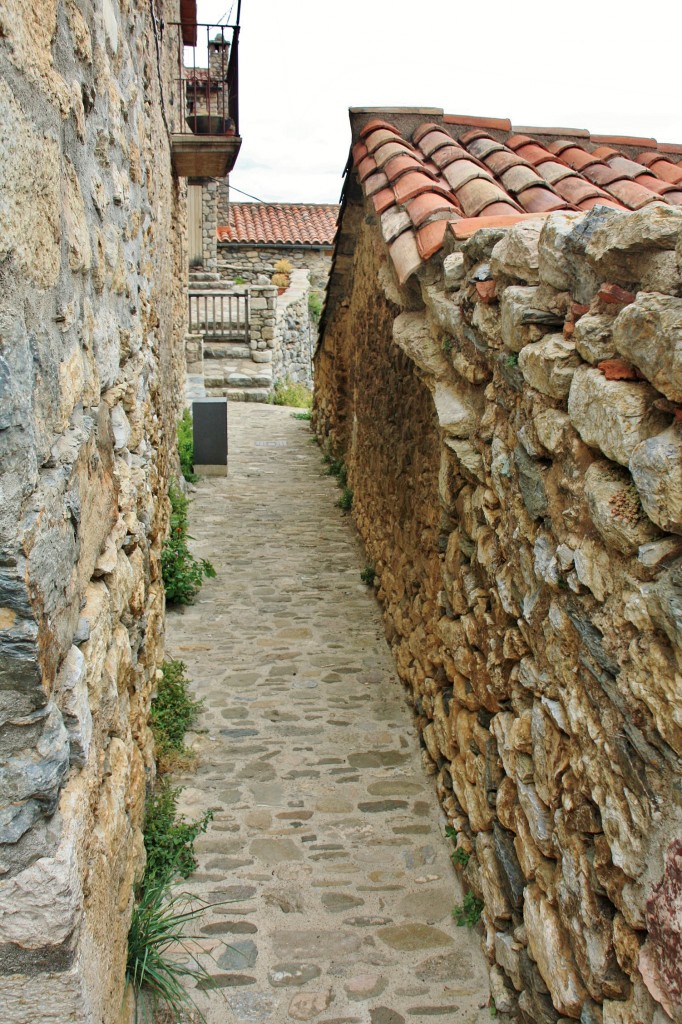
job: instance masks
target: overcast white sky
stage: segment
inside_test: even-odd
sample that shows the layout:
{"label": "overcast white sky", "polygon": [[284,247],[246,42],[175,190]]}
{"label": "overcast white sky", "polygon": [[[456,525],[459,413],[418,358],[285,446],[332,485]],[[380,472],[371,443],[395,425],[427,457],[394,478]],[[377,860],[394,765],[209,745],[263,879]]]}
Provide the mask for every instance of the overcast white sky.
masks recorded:
{"label": "overcast white sky", "polygon": [[[394,0],[242,0],[240,47],[240,130],[244,141],[230,184],[266,201],[337,202],[350,140],[348,106],[432,106],[451,113],[510,118],[513,124],[586,128],[596,134],[634,134],[682,144],[682,107],[679,84],[681,58],[680,33],[675,4],[643,4],[619,0],[418,0],[410,4]],[[232,0],[199,0],[199,21],[217,21],[232,8]]]}

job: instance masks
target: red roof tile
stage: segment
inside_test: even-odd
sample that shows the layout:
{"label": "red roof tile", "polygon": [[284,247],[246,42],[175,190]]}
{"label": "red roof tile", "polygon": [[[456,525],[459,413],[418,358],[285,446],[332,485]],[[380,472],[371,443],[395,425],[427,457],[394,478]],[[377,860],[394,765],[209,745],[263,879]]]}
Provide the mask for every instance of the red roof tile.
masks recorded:
{"label": "red roof tile", "polygon": [[241,203],[230,203],[228,224],[217,227],[218,241],[257,244],[286,244],[333,245],[339,211],[339,207],[333,204]]}
{"label": "red roof tile", "polygon": [[[654,200],[682,206],[682,146],[658,145],[655,140],[613,136],[591,136],[585,129],[547,128],[512,129],[509,120],[448,115],[439,122],[424,119],[409,135],[384,119],[374,118],[363,126],[352,149],[353,166],[367,198],[382,217],[382,227],[399,280],[403,282],[441,248],[448,223],[456,238],[465,238],[482,226],[507,226],[525,218],[542,217],[555,210],[585,211],[600,204],[619,209],[638,209]],[[420,115],[420,111],[395,111],[399,124],[405,124],[404,115]]]}

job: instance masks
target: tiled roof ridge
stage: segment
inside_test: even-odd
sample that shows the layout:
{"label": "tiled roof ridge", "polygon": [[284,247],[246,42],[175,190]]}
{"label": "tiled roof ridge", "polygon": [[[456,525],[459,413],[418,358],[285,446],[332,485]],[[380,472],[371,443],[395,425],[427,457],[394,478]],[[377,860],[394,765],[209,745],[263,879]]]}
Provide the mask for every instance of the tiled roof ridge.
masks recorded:
{"label": "tiled roof ridge", "polygon": [[[352,164],[366,197],[380,217],[382,233],[401,284],[442,248],[449,222],[456,237],[471,233],[476,220],[506,224],[530,216],[544,216],[558,210],[584,212],[598,204],[625,210],[635,210],[655,201],[682,206],[682,165],[669,158],[682,155],[682,146],[658,146],[657,140],[632,136],[591,135],[587,130],[564,128],[513,128],[509,120],[445,114],[440,121],[425,115],[415,127],[415,111],[404,110],[405,118],[395,117],[397,124],[377,115],[363,123],[351,152]],[[634,159],[619,147],[641,150]]]}

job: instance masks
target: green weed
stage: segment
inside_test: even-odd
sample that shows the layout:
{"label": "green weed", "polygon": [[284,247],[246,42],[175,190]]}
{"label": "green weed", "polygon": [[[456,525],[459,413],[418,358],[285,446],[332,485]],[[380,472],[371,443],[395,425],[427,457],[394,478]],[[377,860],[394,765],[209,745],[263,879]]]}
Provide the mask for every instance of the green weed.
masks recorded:
{"label": "green weed", "polygon": [[144,877],[141,887],[142,893],[164,881],[168,882],[177,877],[186,878],[192,873],[197,863],[194,851],[194,842],[199,835],[205,832],[214,814],[210,811],[195,821],[188,821],[177,813],[177,802],[181,790],[162,782],[149,797],[147,802],[143,834],[147,858]]}
{"label": "green weed", "polygon": [[369,587],[373,587],[376,577],[376,571],[372,565],[367,564],[360,574],[361,581]]}
{"label": "green weed", "polygon": [[303,409],[312,409],[313,396],[312,391],[303,383],[291,381],[287,376],[284,381],[277,381],[274,386],[273,393],[271,397],[272,404],[283,406],[291,406]]}
{"label": "green weed", "polygon": [[184,479],[190,482],[195,482],[198,478],[194,472],[193,457],[194,459],[193,436],[193,424],[190,410],[186,408],[178,424],[177,431],[177,445],[181,469]]}
{"label": "green weed", "polygon": [[150,712],[150,723],[155,742],[155,750],[158,772],[163,773],[178,767],[186,767],[194,760],[184,744],[184,735],[196,722],[204,701],[194,699],[189,692],[189,679],[185,676],[186,665],[180,660],[170,660],[163,663],[161,680],[159,682],[157,695],[152,704]]}
{"label": "green weed", "polygon": [[343,490],[341,495],[336,504],[342,511],[347,512],[351,510],[353,501],[353,490],[346,486]]}
{"label": "green weed", "polygon": [[[210,983],[210,976],[197,960],[195,954],[187,948],[186,926],[206,910],[207,904],[192,898],[185,893],[173,895],[168,880],[160,880],[148,886],[134,907],[128,938],[126,970],[126,983],[132,987],[135,995],[135,1019],[153,1020],[160,1005],[171,1011],[176,1020],[184,1019],[182,1015],[188,1010],[198,1012],[194,1002],[186,987],[187,978]],[[189,956],[190,963],[183,962]]]}
{"label": "green weed", "polygon": [[518,365],[518,353],[512,352],[507,356],[506,365],[509,367],[514,367]]}
{"label": "green weed", "polygon": [[469,927],[473,927],[479,922],[484,905],[483,901],[481,900],[470,890],[465,895],[463,899],[463,903],[455,907],[452,912],[452,916],[459,927],[465,926]]}
{"label": "green weed", "polygon": [[308,298],[308,307],[310,320],[316,327],[319,322],[321,317],[323,305],[323,299],[320,292],[310,290]]}
{"label": "green weed", "polygon": [[291,413],[293,419],[305,421],[310,421],[312,417],[312,412],[309,410]]}
{"label": "green weed", "polygon": [[202,586],[204,577],[210,578],[216,575],[213,565],[206,559],[196,559],[189,550],[187,542],[191,538],[188,532],[188,512],[189,500],[173,482],[169,489],[169,497],[171,504],[170,533],[162,548],[162,576],[168,602],[179,604],[191,604]]}

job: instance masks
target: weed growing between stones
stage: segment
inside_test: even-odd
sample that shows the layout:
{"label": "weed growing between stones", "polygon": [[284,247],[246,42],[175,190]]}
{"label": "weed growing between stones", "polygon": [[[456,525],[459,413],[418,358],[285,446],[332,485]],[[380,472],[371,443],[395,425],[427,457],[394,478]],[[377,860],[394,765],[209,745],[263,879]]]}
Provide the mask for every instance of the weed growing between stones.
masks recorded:
{"label": "weed growing between stones", "polygon": [[286,377],[283,381],[277,381],[274,386],[273,393],[271,400],[272,404],[283,406],[291,406],[303,409],[312,409],[313,395],[311,390],[303,383],[291,381],[290,377]]}
{"label": "weed growing between stones", "polygon": [[308,309],[310,319],[314,326],[318,325],[320,320],[323,306],[323,299],[322,294],[318,291],[310,290],[308,297]]}
{"label": "weed growing between stones", "polygon": [[214,567],[207,559],[196,559],[189,550],[186,542],[191,538],[188,532],[188,512],[189,500],[173,482],[169,489],[169,497],[171,504],[170,533],[162,548],[162,577],[168,602],[185,605],[191,603],[201,588],[204,577],[210,578],[217,576]]}
{"label": "weed growing between stones", "polygon": [[191,767],[194,757],[184,744],[184,735],[196,722],[204,701],[194,699],[189,692],[189,680],[185,674],[186,666],[181,660],[170,660],[163,663],[157,694],[152,703],[150,713],[150,723],[155,743],[155,750],[158,772],[162,774],[175,769]]}
{"label": "weed growing between stones", "polygon": [[508,367],[514,367],[518,365],[518,353],[512,351],[507,357],[506,363]]}
{"label": "weed growing between stones", "polygon": [[480,899],[470,890],[465,894],[462,904],[455,907],[452,912],[453,917],[458,926],[474,927],[479,922],[484,905],[483,901]]}
{"label": "weed growing between stones", "polygon": [[346,470],[342,459],[333,459],[329,456],[325,456],[324,461],[328,463],[328,467],[327,474],[341,478],[343,473],[344,479],[346,479]]}
{"label": "weed growing between stones", "polygon": [[353,500],[353,490],[346,486],[343,490],[341,495],[336,504],[342,511],[347,512],[351,511]]}
{"label": "weed growing between stones", "polygon": [[[211,977],[187,946],[186,925],[197,918],[206,910],[207,904],[184,893],[172,895],[169,891],[167,882],[160,880],[146,888],[141,898],[134,908],[129,932],[126,971],[126,983],[132,986],[135,997],[135,1022],[152,1020],[160,1003],[172,1012],[177,1021],[186,1010],[198,1011],[186,987],[186,979],[209,981]],[[189,964],[173,957],[173,952],[190,956]]]}
{"label": "weed growing between stones", "polygon": [[463,868],[467,866],[471,855],[462,847],[457,847],[458,833],[452,826],[446,826],[444,830],[446,837],[450,838],[455,846],[454,850],[450,855],[454,866]]}
{"label": "weed growing between stones", "polygon": [[182,475],[189,482],[194,482],[198,479],[194,471],[194,467],[193,460],[194,456],[193,439],[193,424],[190,410],[186,408],[178,424],[177,431],[177,445]]}
{"label": "weed growing between stones", "polygon": [[310,409],[305,411],[292,413],[292,418],[299,420],[310,421],[312,416]]}
{"label": "weed growing between stones", "polygon": [[373,587],[376,577],[376,570],[371,564],[367,564],[360,574],[361,581],[369,587]]}
{"label": "weed growing between stones", "polygon": [[188,821],[177,813],[177,802],[181,790],[162,782],[148,798],[145,815],[144,832],[144,841],[147,857],[144,877],[139,890],[143,893],[150,887],[162,883],[168,887],[177,877],[186,878],[192,873],[197,863],[194,851],[194,843],[199,834],[205,832],[213,816],[210,811],[196,821]]}

